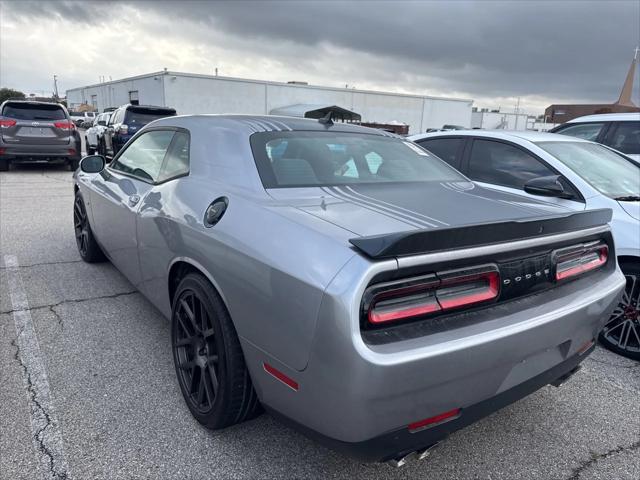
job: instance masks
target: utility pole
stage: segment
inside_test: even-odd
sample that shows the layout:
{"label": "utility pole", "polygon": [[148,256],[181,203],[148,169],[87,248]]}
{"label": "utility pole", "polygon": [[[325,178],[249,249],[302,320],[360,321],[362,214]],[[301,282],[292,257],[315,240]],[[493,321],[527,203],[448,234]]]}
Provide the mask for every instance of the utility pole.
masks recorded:
{"label": "utility pole", "polygon": [[58,89],[57,82],[57,75],[54,74],[53,76],[54,86],[54,98],[57,102],[59,99]]}

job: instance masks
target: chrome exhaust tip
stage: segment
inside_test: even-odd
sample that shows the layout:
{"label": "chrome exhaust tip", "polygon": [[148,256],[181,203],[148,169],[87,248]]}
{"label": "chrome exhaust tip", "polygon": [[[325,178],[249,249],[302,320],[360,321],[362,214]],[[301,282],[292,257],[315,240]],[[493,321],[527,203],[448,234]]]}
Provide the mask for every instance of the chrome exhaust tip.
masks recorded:
{"label": "chrome exhaust tip", "polygon": [[399,468],[405,465],[414,458],[418,461],[423,460],[429,456],[433,448],[437,446],[440,442],[435,443],[422,449],[405,454],[389,460],[386,463],[396,468]]}

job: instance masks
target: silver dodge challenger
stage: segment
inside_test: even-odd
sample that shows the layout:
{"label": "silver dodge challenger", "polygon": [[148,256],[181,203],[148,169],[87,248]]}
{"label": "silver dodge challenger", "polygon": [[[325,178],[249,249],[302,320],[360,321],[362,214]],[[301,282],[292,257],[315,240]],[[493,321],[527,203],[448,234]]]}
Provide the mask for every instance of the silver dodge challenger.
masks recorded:
{"label": "silver dodge challenger", "polygon": [[171,321],[172,348],[177,378],[187,406],[199,423],[216,430],[255,417],[262,408],[329,446],[364,461],[388,461],[400,466],[409,458],[424,458],[431,447],[453,432],[549,384],[558,385],[571,376],[594,347],[594,340],[621,296],[625,281],[616,263],[608,209],[573,212],[551,204],[477,186],[453,168],[416,145],[386,132],[330,121],[278,117],[198,115],[158,119],[136,134],[108,165],[102,156],[86,156],[74,176],[74,228],[80,256],[88,263],[108,259]]}

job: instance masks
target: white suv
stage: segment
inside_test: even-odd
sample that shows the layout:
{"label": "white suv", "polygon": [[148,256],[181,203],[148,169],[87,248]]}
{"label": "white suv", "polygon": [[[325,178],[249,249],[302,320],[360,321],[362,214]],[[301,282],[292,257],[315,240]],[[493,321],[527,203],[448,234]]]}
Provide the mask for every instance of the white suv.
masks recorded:
{"label": "white suv", "polygon": [[584,116],[573,119],[566,123],[554,128],[549,132],[572,136],[601,143],[621,152],[636,160],[640,160],[640,112],[634,113],[600,114]]}

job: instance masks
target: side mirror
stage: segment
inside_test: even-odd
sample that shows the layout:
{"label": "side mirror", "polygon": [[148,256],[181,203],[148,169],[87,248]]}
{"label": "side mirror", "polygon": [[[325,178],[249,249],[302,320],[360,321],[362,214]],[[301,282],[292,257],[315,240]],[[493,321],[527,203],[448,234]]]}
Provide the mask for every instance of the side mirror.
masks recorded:
{"label": "side mirror", "polygon": [[535,195],[563,198],[571,198],[574,196],[565,191],[560,181],[560,175],[552,175],[550,176],[540,177],[532,179],[526,182],[524,186],[525,192]]}
{"label": "side mirror", "polygon": [[106,121],[102,120],[99,120],[97,123],[98,125],[105,126],[107,125]]}
{"label": "side mirror", "polygon": [[106,163],[105,157],[101,155],[90,155],[83,158],[80,163],[80,168],[82,172],[87,173],[98,173],[102,171],[105,167]]}

